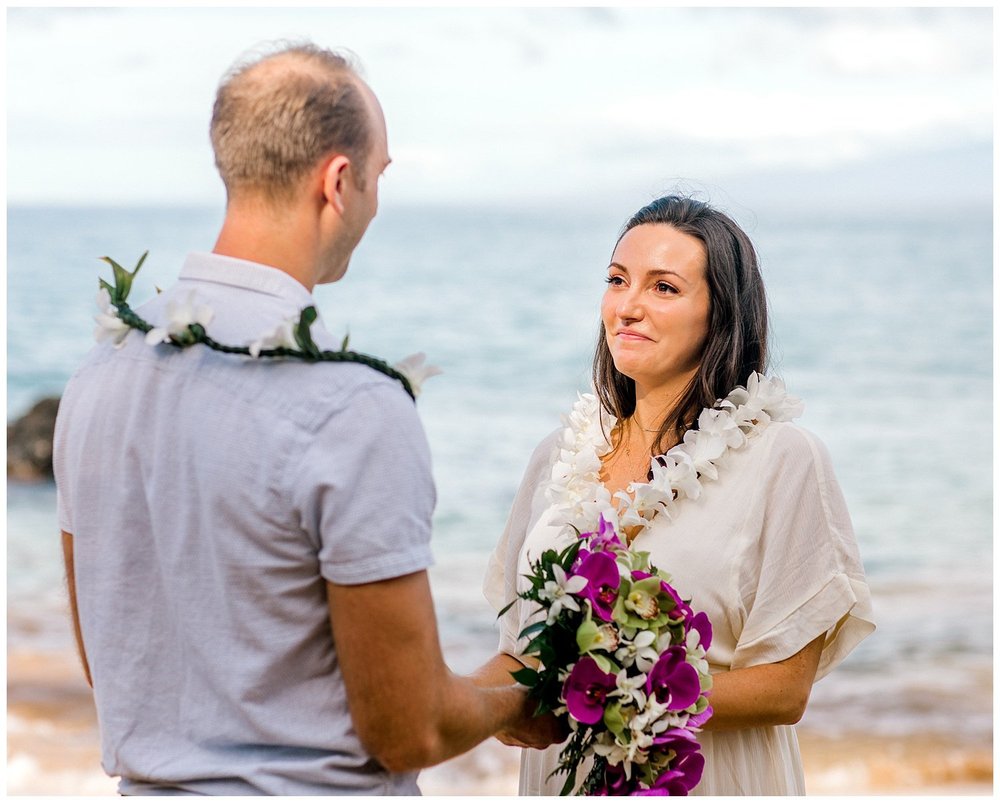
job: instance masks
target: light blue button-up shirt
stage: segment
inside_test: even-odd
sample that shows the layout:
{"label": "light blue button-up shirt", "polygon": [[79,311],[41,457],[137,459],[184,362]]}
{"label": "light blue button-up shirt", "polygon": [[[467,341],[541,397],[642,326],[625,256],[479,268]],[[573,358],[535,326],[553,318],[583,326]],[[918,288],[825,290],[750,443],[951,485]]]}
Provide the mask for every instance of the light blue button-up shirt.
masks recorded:
{"label": "light blue button-up shirt", "polygon": [[[73,536],[77,596],[84,643],[92,672],[102,738],[102,763],[126,794],[418,794],[414,774],[391,775],[365,754],[352,725],[329,623],[325,583],[354,584],[382,580],[424,569],[433,562],[428,542],[435,497],[428,446],[413,402],[398,382],[366,366],[224,355],[200,345],[181,350],[169,345],[148,346],[141,332],[131,332],[121,349],[97,345],[68,384],[61,404],[54,450],[61,527]],[[221,344],[247,345],[314,302],[306,288],[278,269],[213,254],[195,254],[188,257],[178,283],[136,311],[155,326],[166,325],[168,302],[193,298],[215,311],[207,332]],[[338,348],[318,321],[312,333],[320,348]]]}

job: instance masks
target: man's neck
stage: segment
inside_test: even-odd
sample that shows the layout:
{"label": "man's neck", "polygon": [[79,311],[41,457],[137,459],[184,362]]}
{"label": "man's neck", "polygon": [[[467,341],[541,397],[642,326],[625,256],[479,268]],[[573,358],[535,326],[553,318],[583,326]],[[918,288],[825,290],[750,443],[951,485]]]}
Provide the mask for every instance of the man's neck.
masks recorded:
{"label": "man's neck", "polygon": [[292,214],[277,214],[260,205],[230,205],[212,253],[254,262],[278,269],[286,273],[312,292],[316,282],[318,238],[316,227],[307,216]]}

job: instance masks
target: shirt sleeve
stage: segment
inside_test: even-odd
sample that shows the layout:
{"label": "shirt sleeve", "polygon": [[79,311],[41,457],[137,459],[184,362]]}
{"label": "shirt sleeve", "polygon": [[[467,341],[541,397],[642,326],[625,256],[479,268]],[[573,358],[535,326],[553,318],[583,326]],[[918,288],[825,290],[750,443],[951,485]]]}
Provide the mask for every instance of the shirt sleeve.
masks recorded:
{"label": "shirt sleeve", "polygon": [[428,445],[412,399],[394,383],[373,384],[356,391],[312,436],[301,459],[292,490],[304,529],[317,541],[321,576],[334,583],[348,585],[385,580],[425,569],[433,563],[430,547],[431,523],[436,497]]}
{"label": "shirt sleeve", "polygon": [[825,640],[816,680],[831,671],[856,645],[874,630],[871,599],[845,500],[834,475],[828,452],[813,435],[793,425],[782,425],[771,446],[761,492],[760,521],[744,531],[759,534],[747,539],[742,557],[739,594],[743,624],[732,662],[733,669],[785,660],[825,633]]}

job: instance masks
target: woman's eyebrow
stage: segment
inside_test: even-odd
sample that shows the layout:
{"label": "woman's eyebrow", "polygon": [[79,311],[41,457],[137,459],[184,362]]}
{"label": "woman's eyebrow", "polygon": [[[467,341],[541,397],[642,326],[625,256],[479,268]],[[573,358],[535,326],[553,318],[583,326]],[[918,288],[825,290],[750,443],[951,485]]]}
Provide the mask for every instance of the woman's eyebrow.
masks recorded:
{"label": "woman's eyebrow", "polygon": [[[672,275],[677,277],[686,282],[689,280],[686,277],[676,271],[668,269],[654,269],[647,271],[648,274],[656,276],[667,275]],[[619,263],[613,261],[609,264],[609,268],[617,268],[629,274],[628,268]]]}

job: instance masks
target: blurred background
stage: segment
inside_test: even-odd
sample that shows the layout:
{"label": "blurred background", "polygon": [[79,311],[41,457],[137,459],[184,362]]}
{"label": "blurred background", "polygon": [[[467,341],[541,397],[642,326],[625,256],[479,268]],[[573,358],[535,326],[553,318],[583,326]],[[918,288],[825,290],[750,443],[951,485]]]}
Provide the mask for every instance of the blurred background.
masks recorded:
{"label": "blurred background", "polygon": [[[352,347],[394,360],[420,348],[446,373],[428,383],[419,404],[434,458],[438,493],[432,581],[446,654],[455,670],[469,671],[493,651],[493,615],[478,588],[529,454],[589,384],[589,362],[606,264],[624,219],[656,196],[679,189],[720,206],[745,227],[759,249],[774,319],[774,369],[807,404],[801,423],[826,441],[848,501],[875,599],[878,630],[816,689],[800,729],[810,793],[988,793],[992,787],[992,507],[993,13],[991,8],[328,8],[7,9],[7,486],[8,792],[12,794],[109,794],[116,785],[101,772],[94,709],[77,667],[68,623],[52,481],[46,477],[46,422],[68,377],[92,344],[94,297],[105,253],[128,266],[151,250],[132,297],[140,301],[172,282],[187,251],[212,249],[225,195],[214,168],[207,130],[217,81],[233,62],[286,38],[353,50],[386,112],[392,165],[382,182],[380,210],[343,281],[316,290],[321,315],[333,333],[350,332]],[[517,754],[494,742],[421,776],[427,794],[515,794]]]}

